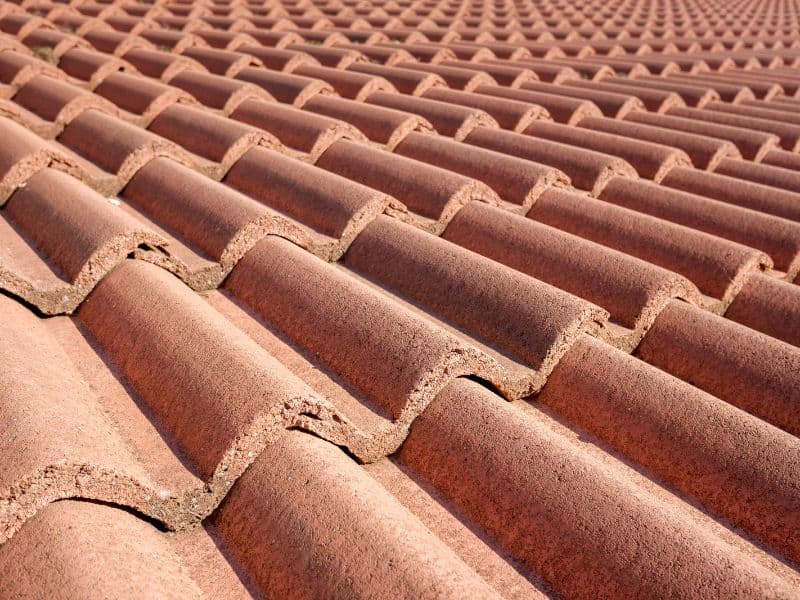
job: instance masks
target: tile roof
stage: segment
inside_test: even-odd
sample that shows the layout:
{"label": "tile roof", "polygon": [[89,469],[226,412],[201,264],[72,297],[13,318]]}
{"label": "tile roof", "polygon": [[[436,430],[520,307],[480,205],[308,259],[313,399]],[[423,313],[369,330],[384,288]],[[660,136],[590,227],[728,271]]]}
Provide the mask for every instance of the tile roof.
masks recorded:
{"label": "tile roof", "polygon": [[0,421],[0,598],[81,597],[662,598],[799,597],[800,588],[800,6],[795,2],[720,2],[345,0],[20,1],[0,4]]}

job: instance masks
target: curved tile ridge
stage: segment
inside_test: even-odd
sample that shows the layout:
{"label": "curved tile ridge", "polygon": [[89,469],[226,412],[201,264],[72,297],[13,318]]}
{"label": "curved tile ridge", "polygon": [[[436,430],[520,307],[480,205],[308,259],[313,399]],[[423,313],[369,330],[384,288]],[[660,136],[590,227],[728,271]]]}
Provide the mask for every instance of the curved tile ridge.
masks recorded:
{"label": "curved tile ridge", "polygon": [[707,172],[685,167],[676,167],[665,176],[661,183],[665,186],[739,206],[770,214],[794,221],[800,221],[800,193],[754,182],[743,180],[733,176]]}
{"label": "curved tile ridge", "polygon": [[[4,574],[0,587],[2,597],[32,600],[37,597],[116,598],[144,596],[195,599],[215,597],[223,587],[228,600],[243,600],[250,597],[233,568],[217,550],[213,539],[206,531],[198,530],[179,539],[160,531],[152,524],[125,510],[95,502],[67,500],[51,504],[30,520],[11,542],[0,546],[0,569]],[[190,539],[191,548],[186,548],[185,539]]]}
{"label": "curved tile ridge", "polygon": [[414,224],[438,236],[463,206],[475,200],[497,205],[502,202],[493,190],[480,181],[443,169],[363,144],[346,140],[340,140],[333,144],[320,158],[316,164],[322,168],[386,193],[403,203],[413,213],[405,217]]}
{"label": "curved tile ridge", "polygon": [[564,186],[570,183],[569,177],[557,169],[491,150],[459,142],[440,136],[411,133],[394,149],[395,153],[470,177],[474,177],[487,185],[509,204],[509,208],[518,212],[527,211],[537,200],[543,192],[552,186]]}
{"label": "curved tile ridge", "polygon": [[357,128],[346,122],[275,102],[252,99],[243,102],[230,114],[230,118],[255,126],[277,137],[285,146],[302,152],[307,155],[309,162],[314,163],[328,147],[340,139],[349,139],[363,141],[367,139]]}
{"label": "curved tile ridge", "polygon": [[685,276],[708,298],[703,306],[715,313],[724,312],[751,275],[772,268],[772,260],[763,252],[726,239],[597,199],[566,189],[550,188],[541,195],[527,216],[535,220],[626,253]]}
{"label": "curved tile ridge", "polygon": [[314,254],[328,261],[338,260],[356,236],[377,216],[384,213],[406,219],[406,208],[394,198],[380,191],[305,162],[262,148],[253,148],[232,167],[225,179],[226,184],[248,195],[269,207],[304,225],[316,234],[309,241],[307,248]]}
{"label": "curved tile ridge", "polygon": [[111,196],[119,192],[135,174],[138,170],[156,157],[162,156],[178,160],[188,165],[195,166],[196,162],[188,152],[176,144],[118,118],[93,109],[83,112],[69,124],[58,138],[58,142],[75,153],[75,158],[86,173],[84,180],[94,189],[103,195]]}
{"label": "curved tile ridge", "polygon": [[636,355],[649,363],[676,376],[753,415],[800,438],[800,349],[725,318],[715,316],[680,302],[672,302],[659,316],[637,349]]}
{"label": "curved tile ridge", "polygon": [[74,160],[55,146],[42,139],[23,126],[9,118],[0,117],[0,136],[4,142],[0,146],[0,208],[4,205],[16,189],[24,187],[29,178],[44,168],[51,167],[80,175],[82,171]]}
{"label": "curved tile ridge", "polygon": [[405,138],[410,132],[433,132],[433,126],[428,120],[421,116],[409,112],[333,96],[319,96],[312,99],[304,105],[303,109],[309,112],[344,121],[356,128],[370,140],[391,150]]}
{"label": "curved tile ridge", "polygon": [[0,373],[3,421],[14,423],[15,435],[4,437],[2,447],[3,466],[0,484],[0,543],[5,542],[38,510],[55,500],[78,496],[123,504],[152,515],[151,506],[162,503],[158,491],[102,413],[87,386],[81,382],[65,352],[49,336],[37,317],[17,302],[0,296],[0,304],[6,317],[0,331],[0,353],[4,367]]}
{"label": "curved tile ridge", "polygon": [[608,309],[612,321],[602,335],[612,344],[629,352],[635,348],[660,311],[674,298],[680,298],[697,305],[702,305],[702,296],[695,286],[684,277],[645,261],[538,222],[489,205],[473,202],[463,208],[453,219],[443,234],[443,238]]}
{"label": "curved tile ridge", "polygon": [[454,326],[453,332],[498,360],[509,373],[502,389],[508,397],[526,397],[540,390],[556,363],[582,333],[597,334],[608,318],[606,311],[559,289],[395,219],[384,216],[373,220],[351,245],[344,258],[344,264],[444,320],[443,327]]}
{"label": "curved tile ridge", "polygon": [[313,436],[290,430],[267,449],[235,485],[220,508],[211,518],[212,525],[231,554],[251,575],[258,590],[265,597],[311,597],[350,598],[390,597],[403,598],[465,598],[478,597],[492,600],[504,597],[422,522],[419,516],[404,506],[383,486],[341,450]]}
{"label": "curved tile ridge", "polygon": [[322,239],[302,223],[195,171],[166,158],[155,158],[137,172],[125,188],[122,197],[127,204],[124,208],[141,222],[161,234],[168,243],[157,251],[138,249],[134,252],[134,257],[154,263],[174,273],[194,290],[208,290],[218,287],[240,258],[260,239],[268,235],[277,235],[288,239],[305,248],[323,246],[327,240]]}
{"label": "curved tile ridge", "polygon": [[[31,177],[23,188],[16,191],[0,214],[5,218],[0,223],[0,238],[4,241],[0,253],[0,287],[30,303],[46,314],[71,313],[101,279],[127,256],[141,247],[163,247],[168,242],[153,230],[144,226],[69,174],[46,167]],[[51,261],[52,267],[37,254],[37,250]]]}
{"label": "curved tile ridge", "polygon": [[94,88],[94,94],[105,99],[121,109],[130,113],[131,120],[137,125],[146,128],[162,111],[176,103],[196,103],[195,99],[188,93],[181,89],[167,85],[157,80],[137,74],[114,72],[105,77],[98,86]]}
{"label": "curved tile ridge", "polygon": [[577,427],[591,434],[671,487],[700,502],[708,509],[734,525],[740,527],[796,564],[800,554],[800,439],[631,356],[584,336],[574,350],[565,356],[554,371],[537,400]]}
{"label": "curved tile ridge", "polygon": [[75,118],[87,109],[94,109],[104,111],[110,114],[117,114],[117,109],[111,102],[82,88],[47,74],[42,74],[33,78],[20,88],[13,97],[14,102],[37,117],[35,121],[23,119],[23,124],[49,138],[55,138]]}
{"label": "curved tile ridge", "polygon": [[598,196],[613,177],[621,177],[637,179],[638,174],[632,165],[620,158],[592,150],[503,130],[478,127],[465,138],[466,143],[547,165],[560,170],[570,177],[573,187],[588,191],[594,196]]}
{"label": "curved tile ridge", "polygon": [[[337,441],[346,437],[339,432],[348,424],[334,408],[170,274],[140,261],[129,261],[106,277],[79,309],[78,319],[146,406],[153,421],[141,436],[159,436],[163,429],[190,461],[163,478],[163,468],[151,463],[165,455],[146,455],[118,432],[118,424],[76,371],[73,361],[35,315],[20,304],[0,297],[5,312],[16,317],[0,330],[3,361],[2,410],[5,417],[16,424],[16,435],[4,441],[3,456],[9,461],[0,481],[0,542],[9,538],[38,510],[57,499],[82,497],[130,507],[176,530],[194,526],[214,510],[234,482],[278,433],[312,415],[318,432]],[[177,345],[167,341],[168,336],[192,337],[191,343]],[[203,424],[197,421],[198,413],[209,416]]]}
{"label": "curved tile ridge", "polygon": [[[417,421],[396,457],[400,463],[446,498],[448,505],[465,515],[527,571],[542,577],[558,597],[589,599],[600,597],[618,598],[660,596],[699,598],[710,595],[791,597],[794,580],[781,571],[691,515],[680,499],[642,484],[617,462],[589,449],[584,436],[557,426],[541,409],[521,403],[505,403],[477,383],[463,379],[450,383]],[[574,412],[582,412],[583,399],[566,388],[563,403],[574,402]],[[585,349],[592,340],[586,340],[577,349],[577,356],[592,363],[599,360]],[[596,390],[577,384],[593,400],[604,388]],[[630,360],[625,354],[598,344],[601,349]],[[562,390],[549,391],[546,385],[549,404]],[[658,396],[650,397],[654,404],[662,399]]]}
{"label": "curved tile ridge", "polygon": [[640,176],[658,182],[675,166],[692,166],[690,158],[684,151],[672,146],[630,138],[620,135],[584,129],[579,127],[542,121],[538,121],[529,125],[522,133],[538,139],[545,139],[581,148],[585,148],[621,158],[634,167]]}
{"label": "curved tile ridge", "polygon": [[174,104],[161,112],[149,126],[148,130],[179,145],[184,149],[202,158],[203,162],[210,161],[210,163],[198,165],[198,170],[212,179],[220,180],[234,163],[253,147],[258,146],[279,150],[283,148],[279,140],[271,134],[235,120],[211,113],[206,110],[183,104]]}
{"label": "curved tile ridge", "polygon": [[688,192],[642,180],[613,178],[599,196],[601,200],[737,242],[767,253],[774,263],[775,268],[785,273],[789,281],[800,272],[800,224],[777,216]]}
{"label": "curved tile ridge", "polygon": [[226,281],[225,287],[255,312],[268,328],[275,329],[327,372],[331,372],[358,396],[335,403],[354,427],[345,439],[332,439],[312,417],[300,422],[299,426],[346,447],[363,462],[372,462],[395,451],[406,436],[409,426],[444,386],[455,377],[476,376],[489,382],[508,395],[508,373],[495,359],[399,303],[396,299],[334,265],[326,263],[285,240],[272,237],[261,241],[242,259]]}

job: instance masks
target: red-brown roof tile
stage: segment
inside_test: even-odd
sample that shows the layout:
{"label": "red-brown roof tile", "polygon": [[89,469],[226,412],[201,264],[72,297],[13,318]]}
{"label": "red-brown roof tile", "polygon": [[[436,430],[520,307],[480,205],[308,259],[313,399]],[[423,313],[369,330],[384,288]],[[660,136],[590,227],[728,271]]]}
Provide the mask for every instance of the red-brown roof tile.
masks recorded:
{"label": "red-brown roof tile", "polygon": [[0,419],[0,596],[373,597],[794,597],[800,588],[799,412],[800,238],[798,138],[800,44],[794,7],[746,2],[732,12],[707,3],[589,5],[381,0],[284,0],[278,3],[25,0],[0,6],[0,309]]}

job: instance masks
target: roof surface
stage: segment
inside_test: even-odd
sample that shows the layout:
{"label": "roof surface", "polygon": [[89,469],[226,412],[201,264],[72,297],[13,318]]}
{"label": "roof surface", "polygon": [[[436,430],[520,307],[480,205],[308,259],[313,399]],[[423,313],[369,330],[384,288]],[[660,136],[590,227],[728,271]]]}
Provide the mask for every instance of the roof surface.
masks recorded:
{"label": "roof surface", "polygon": [[800,594],[800,4],[788,1],[340,0],[112,2],[28,0],[0,5],[0,538],[0,598],[242,597],[399,598],[791,598]]}

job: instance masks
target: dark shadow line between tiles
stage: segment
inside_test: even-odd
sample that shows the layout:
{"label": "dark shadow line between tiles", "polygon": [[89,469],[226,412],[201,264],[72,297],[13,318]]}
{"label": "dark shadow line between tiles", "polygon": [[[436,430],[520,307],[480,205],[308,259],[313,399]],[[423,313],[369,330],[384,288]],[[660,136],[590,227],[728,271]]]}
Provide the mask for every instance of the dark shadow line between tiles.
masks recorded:
{"label": "dark shadow line between tiles", "polygon": [[[111,508],[123,511],[147,523],[162,533],[172,533],[162,522],[141,512],[127,505],[121,504],[99,499],[85,497],[78,495],[64,498],[60,498],[48,504],[54,504],[59,502],[72,501],[87,503]],[[47,506],[37,509],[37,513],[45,511]]]}

